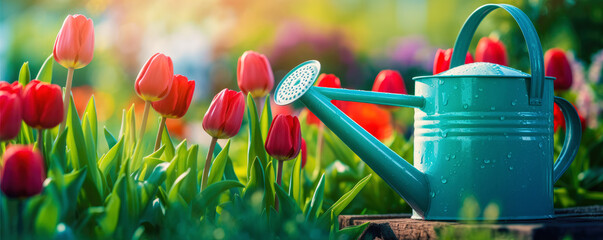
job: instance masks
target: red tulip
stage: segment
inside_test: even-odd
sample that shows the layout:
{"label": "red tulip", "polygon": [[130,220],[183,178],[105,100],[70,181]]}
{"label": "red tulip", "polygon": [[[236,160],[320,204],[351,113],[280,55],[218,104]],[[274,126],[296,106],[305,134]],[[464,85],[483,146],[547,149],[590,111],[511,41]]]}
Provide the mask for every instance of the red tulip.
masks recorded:
{"label": "red tulip", "polygon": [[572,84],[573,80],[573,75],[572,71],[571,66],[566,55],[564,51],[558,48],[548,49],[544,55],[545,75],[555,77],[554,84],[554,90],[566,90],[570,88]]}
{"label": "red tulip", "polygon": [[[399,72],[394,70],[382,70],[377,76],[374,82],[373,86],[372,91],[379,92],[391,93],[402,94],[407,94],[403,79]],[[384,109],[389,110],[398,109],[394,106],[382,105],[378,105]]]}
{"label": "red tulip", "polygon": [[483,37],[478,43],[476,50],[475,57],[476,62],[488,62],[506,66],[508,65],[507,60],[507,54],[506,49],[503,43],[499,40],[494,38],[488,37]]}
{"label": "red tulip", "polygon": [[0,141],[4,141],[12,139],[16,137],[20,131],[22,118],[22,112],[20,95],[14,94],[9,92],[1,91],[0,89]]}
{"label": "red tulip", "polygon": [[302,138],[301,152],[302,156],[301,157],[301,168],[304,168],[305,164],[306,166],[307,158],[307,150],[306,141]]}
{"label": "red tulip", "polygon": [[183,117],[186,113],[190,105],[192,98],[195,86],[195,81],[189,81],[185,76],[179,75],[175,75],[173,81],[170,91],[166,98],[152,103],[152,107],[159,113],[163,116],[167,118],[179,118]]}
{"label": "red tulip", "polygon": [[82,68],[89,64],[93,58],[94,42],[94,34],[93,21],[82,15],[76,14],[67,16],[56,38],[53,51],[54,59],[65,68],[72,68],[77,69]]}
{"label": "red tulip", "polygon": [[[333,74],[326,74],[322,73],[324,74],[320,74],[317,80],[315,85],[318,87],[337,88],[341,88],[341,83],[339,78]],[[313,113],[306,109],[302,110],[306,113],[306,123],[310,125],[319,125],[320,121]],[[342,101],[332,100],[331,103],[338,107],[342,107]]]}
{"label": "red tulip", "polygon": [[16,81],[11,84],[7,82],[3,81],[0,81],[0,92],[6,92],[14,94],[17,94],[20,98],[22,87],[22,85],[18,82]]}
{"label": "red tulip", "polygon": [[352,102],[345,102],[344,113],[371,134],[380,140],[384,140],[390,137],[393,131],[391,119],[391,113],[387,111],[380,108],[375,104]]}
{"label": "red tulip", "polygon": [[[433,72],[434,75],[445,71],[449,69],[453,50],[452,48],[444,50],[440,49],[437,50],[434,61]],[[472,55],[468,52],[466,56],[465,63],[466,64],[475,62],[474,61]]]}
{"label": "red tulip", "polygon": [[64,114],[62,95],[61,89],[58,85],[45,83],[35,80],[33,80],[25,87],[22,98],[22,102],[23,110],[22,108],[23,120],[30,126],[39,129],[47,129],[52,128],[58,125],[62,122]]}
{"label": "red tulip", "polygon": [[45,172],[44,162],[42,157],[38,150],[31,150],[34,149],[30,146],[11,145],[6,151],[3,157],[3,167],[0,171],[0,189],[7,197],[14,198],[24,198],[33,196],[39,194],[43,188],[43,183],[46,177]]}
{"label": "red tulip", "polygon": [[[560,127],[563,129],[567,128],[566,127],[565,123],[565,119],[561,110],[556,103],[555,105],[554,103],[554,131],[557,132],[557,131]],[[586,129],[586,120],[578,110],[577,112],[580,120],[582,132]]]}
{"label": "red tulip", "polygon": [[265,96],[272,90],[274,83],[274,79],[271,66],[267,58],[263,55],[253,51],[247,51],[238,59],[237,74],[237,79],[238,85],[242,92],[246,94],[250,94],[256,98]]}
{"label": "red tulip", "polygon": [[173,71],[173,64],[171,58],[161,53],[155,53],[144,65],[137,77],[135,84],[135,89],[139,97],[146,101],[150,101],[152,102],[164,99],[169,94],[174,76]]}
{"label": "red tulip", "polygon": [[265,148],[269,155],[280,161],[285,161],[297,157],[301,149],[302,140],[299,120],[296,116],[286,115],[277,115],[273,120],[266,139]]}
{"label": "red tulip", "polygon": [[224,89],[214,97],[203,119],[202,126],[207,133],[213,137],[218,138],[229,138],[234,136],[239,132],[242,122],[245,106],[245,99],[243,93],[227,89]]}

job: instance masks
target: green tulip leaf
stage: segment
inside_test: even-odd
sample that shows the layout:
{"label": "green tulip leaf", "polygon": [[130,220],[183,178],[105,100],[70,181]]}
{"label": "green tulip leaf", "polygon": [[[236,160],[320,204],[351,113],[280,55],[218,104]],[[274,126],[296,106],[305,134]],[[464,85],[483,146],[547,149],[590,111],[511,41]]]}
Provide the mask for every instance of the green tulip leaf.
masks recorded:
{"label": "green tulip leaf", "polygon": [[210,185],[219,181],[222,179],[228,158],[228,154],[230,146],[230,139],[225,146],[214,160],[211,166],[210,170],[207,184]]}
{"label": "green tulip leaf", "polygon": [[306,221],[309,222],[314,222],[318,216],[320,210],[321,210],[323,202],[324,196],[325,178],[325,174],[323,173],[319,181],[311,201],[309,205],[309,209],[306,213]]}
{"label": "green tulip leaf", "polygon": [[292,197],[291,197],[285,192],[281,186],[275,183],[274,186],[277,195],[279,200],[279,209],[278,209],[282,216],[284,216],[288,218],[295,218],[297,215],[302,213],[300,208]]}
{"label": "green tulip leaf", "polygon": [[99,163],[98,162],[100,172],[111,182],[115,182],[117,180],[118,172],[118,168],[121,164],[122,157],[123,153],[124,139],[123,137],[111,148],[110,148],[108,152],[100,158]]}
{"label": "green tulip leaf", "polygon": [[42,82],[51,83],[52,83],[52,70],[54,61],[53,59],[53,55],[51,54],[45,61],[39,71],[37,75],[36,79]]}
{"label": "green tulip leaf", "polygon": [[105,139],[107,143],[109,149],[111,149],[117,142],[117,140],[110,132],[105,126],[104,128],[104,133]]}
{"label": "green tulip leaf", "polygon": [[163,128],[162,139],[162,143],[165,148],[164,152],[165,158],[164,160],[170,160],[174,157],[175,153],[175,148],[172,141],[166,126]]}
{"label": "green tulip leaf", "polygon": [[366,222],[360,225],[348,227],[340,230],[336,230],[335,239],[342,240],[349,240],[360,239],[360,236],[366,229],[369,226],[370,222]]}
{"label": "green tulip leaf", "polygon": [[335,216],[339,215],[364,187],[370,180],[372,176],[370,173],[369,175],[360,180],[350,191],[345,194],[327,210],[318,218],[317,223],[320,226],[330,226],[332,222],[331,219],[331,215]]}
{"label": "green tulip leaf", "polygon": [[98,226],[97,231],[100,235],[105,237],[113,235],[118,225],[120,213],[121,200],[117,193],[112,193],[108,198],[104,208],[105,210],[103,214],[98,218],[97,222]]}
{"label": "green tulip leaf", "polygon": [[[67,137],[67,144],[70,156],[73,161],[72,163],[75,169],[80,169],[87,166],[88,168],[88,172],[86,180],[83,186],[85,194],[91,204],[97,206],[102,203],[101,197],[103,189],[101,179],[96,160],[95,153],[89,153],[88,150],[89,145],[81,143],[86,143],[82,127],[73,101],[73,97],[71,97],[71,103],[67,115],[67,126],[69,129],[69,133]],[[86,134],[91,134],[90,132]]]}
{"label": "green tulip leaf", "polygon": [[185,171],[185,172],[178,176],[178,177],[174,182],[171,188],[168,193],[168,206],[173,207],[182,207],[187,205],[185,199],[181,196],[180,191],[181,186],[186,180],[189,177],[190,169],[189,169]]}
{"label": "green tulip leaf", "polygon": [[262,114],[261,112],[260,124],[263,142],[265,142],[267,137],[267,135],[273,119],[272,114],[270,103],[270,94],[268,94],[265,98],[263,109]]}
{"label": "green tulip leaf", "polygon": [[17,142],[21,144],[25,144],[28,145],[34,143],[34,140],[32,128],[30,127],[23,121],[21,125],[21,128],[17,136],[16,141]]}
{"label": "green tulip leaf", "polygon": [[245,195],[244,195],[246,199],[249,199],[254,192],[264,189],[264,173],[262,165],[260,160],[256,157],[252,164],[251,170],[247,185],[245,188]]}
{"label": "green tulip leaf", "polygon": [[96,152],[95,150],[97,147],[98,137],[97,116],[94,96],[92,96],[89,100],[84,112],[84,114],[82,118],[82,124],[84,128],[84,134],[85,133],[89,132],[85,128],[89,128],[90,131],[92,135],[90,136],[85,136],[86,140],[92,142],[95,149],[93,151],[95,154]]}
{"label": "green tulip leaf", "polygon": [[295,159],[293,163],[294,163],[291,174],[289,188],[289,195],[293,197],[298,205],[302,208],[303,200],[302,192],[301,165],[301,154],[299,154]]}
{"label": "green tulip leaf", "polygon": [[264,142],[262,138],[261,131],[261,127],[259,121],[255,103],[250,93],[247,98],[247,113],[249,129],[249,133],[247,167],[247,175],[249,179],[252,164],[255,158],[257,157],[261,163],[262,166],[267,166],[267,156],[264,146]]}
{"label": "green tulip leaf", "polygon": [[180,193],[186,201],[186,202],[190,203],[195,196],[199,191],[199,185],[197,179],[197,167],[198,149],[198,145],[194,144],[196,145],[192,145],[187,154],[188,156],[185,162],[186,164],[186,168],[190,169],[189,177],[187,177],[182,189],[181,188]]}
{"label": "green tulip leaf", "polygon": [[193,202],[192,206],[193,216],[200,216],[204,215],[206,207],[210,205],[211,201],[218,199],[219,195],[225,191],[234,188],[241,188],[245,186],[237,181],[225,180],[210,185],[196,196]]}
{"label": "green tulip leaf", "polygon": [[264,200],[266,207],[266,209],[271,209],[275,204],[275,191],[274,187],[275,179],[275,174],[272,165],[273,162],[269,162],[265,169],[266,169],[264,182],[265,182],[267,187],[266,188],[264,194]]}
{"label": "green tulip leaf", "polygon": [[42,204],[36,216],[34,225],[36,234],[47,237],[51,237],[55,234],[57,226],[60,220],[60,201],[52,194],[46,195]]}
{"label": "green tulip leaf", "polygon": [[31,78],[30,70],[28,62],[24,62],[20,70],[19,75],[18,82],[23,86],[25,86],[30,82]]}
{"label": "green tulip leaf", "polygon": [[52,147],[52,148],[51,152],[50,150],[51,164],[58,164],[62,170],[66,170],[67,168],[66,146],[66,142],[68,130],[67,127],[63,132],[59,134]]}

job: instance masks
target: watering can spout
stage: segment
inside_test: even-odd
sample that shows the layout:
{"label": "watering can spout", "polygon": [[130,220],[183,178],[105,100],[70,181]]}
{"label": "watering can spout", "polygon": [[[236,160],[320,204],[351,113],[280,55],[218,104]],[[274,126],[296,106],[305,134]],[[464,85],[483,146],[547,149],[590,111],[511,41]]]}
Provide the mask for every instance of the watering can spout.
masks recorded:
{"label": "watering can spout", "polygon": [[320,68],[318,61],[308,61],[298,66],[289,73],[278,86],[275,95],[275,102],[280,105],[286,105],[299,100],[313,113],[391,187],[422,217],[426,211],[430,200],[428,182],[424,174],[382,143],[347,116],[331,103],[332,99],[381,104],[422,108],[425,104],[424,97],[353,90],[312,87]]}

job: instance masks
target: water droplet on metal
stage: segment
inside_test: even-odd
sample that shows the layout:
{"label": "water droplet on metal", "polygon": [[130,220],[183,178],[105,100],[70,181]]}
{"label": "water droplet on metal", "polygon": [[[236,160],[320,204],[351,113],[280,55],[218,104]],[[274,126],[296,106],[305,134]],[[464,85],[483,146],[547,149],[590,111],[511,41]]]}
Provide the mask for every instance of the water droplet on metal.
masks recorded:
{"label": "water droplet on metal", "polygon": [[448,161],[450,160],[450,155],[448,155],[444,158]]}
{"label": "water droplet on metal", "polygon": [[482,88],[477,89],[481,92],[482,90],[483,92],[483,88]]}
{"label": "water droplet on metal", "polygon": [[538,148],[542,148],[543,147],[543,143],[541,141],[538,146],[540,147]]}
{"label": "water droplet on metal", "polygon": [[442,85],[444,84],[444,81],[441,79],[439,79],[439,84]]}
{"label": "water droplet on metal", "polygon": [[454,159],[456,158],[456,155],[454,154],[452,154],[451,158]]}
{"label": "water droplet on metal", "polygon": [[511,105],[514,106],[517,104],[517,100],[515,100],[511,102]]}
{"label": "water droplet on metal", "polygon": [[468,104],[464,104],[463,106],[465,110],[466,109],[468,108]]}
{"label": "water droplet on metal", "polygon": [[430,192],[431,197],[434,198],[435,196],[435,192]]}
{"label": "water droplet on metal", "polygon": [[486,167],[483,165],[481,165],[482,170],[484,168]]}
{"label": "water droplet on metal", "polygon": [[441,181],[444,185],[445,184],[447,183],[447,179],[445,179],[442,175],[441,180]]}
{"label": "water droplet on metal", "polygon": [[514,169],[513,166],[510,166],[509,169],[511,171]]}
{"label": "water droplet on metal", "polygon": [[476,98],[478,98],[480,96],[477,94],[473,96]]}
{"label": "water droplet on metal", "polygon": [[484,163],[488,164],[489,162],[490,164],[490,160],[488,159],[484,159]]}
{"label": "water droplet on metal", "polygon": [[446,138],[447,136],[447,132],[448,131],[444,130],[441,132],[443,138]]}
{"label": "water droplet on metal", "polygon": [[458,89],[458,87],[456,86],[452,87],[455,89]]}
{"label": "water droplet on metal", "polygon": [[493,105],[490,109],[494,111],[495,109],[496,111],[496,109]]}
{"label": "water droplet on metal", "polygon": [[506,117],[502,116],[501,115],[500,120],[504,120],[505,118]]}
{"label": "water droplet on metal", "polygon": [[507,158],[509,158],[509,160],[512,156],[512,152],[510,152],[507,154]]}

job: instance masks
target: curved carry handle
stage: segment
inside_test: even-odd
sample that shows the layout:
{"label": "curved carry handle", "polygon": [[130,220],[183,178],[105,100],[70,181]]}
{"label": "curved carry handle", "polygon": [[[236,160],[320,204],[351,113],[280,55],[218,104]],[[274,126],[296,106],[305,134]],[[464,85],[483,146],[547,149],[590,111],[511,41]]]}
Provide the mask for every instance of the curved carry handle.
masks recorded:
{"label": "curved carry handle", "polygon": [[559,97],[555,97],[554,102],[559,106],[562,111],[564,118],[565,118],[566,130],[565,142],[564,143],[563,148],[554,166],[553,171],[553,179],[555,183],[569,167],[572,162],[577,154],[582,135],[580,119],[578,114],[572,105],[568,101],[564,99]]}
{"label": "curved carry handle", "polygon": [[526,14],[516,7],[506,4],[487,4],[475,10],[465,22],[458,36],[454,46],[451,60],[450,69],[457,66],[464,64],[465,58],[469,45],[477,27],[486,15],[499,7],[510,13],[518,24],[524,36],[527,46],[530,59],[532,74],[529,92],[529,105],[542,105],[542,99],[544,87],[544,68],[543,53],[540,41],[534,26]]}

